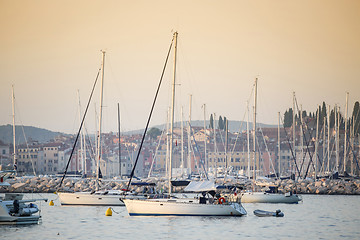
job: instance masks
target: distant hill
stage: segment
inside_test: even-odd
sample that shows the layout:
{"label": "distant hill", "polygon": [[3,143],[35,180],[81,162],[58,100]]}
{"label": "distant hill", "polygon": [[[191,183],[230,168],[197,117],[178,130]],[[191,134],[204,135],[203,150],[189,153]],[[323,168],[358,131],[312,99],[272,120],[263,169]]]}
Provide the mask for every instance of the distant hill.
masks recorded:
{"label": "distant hill", "polygon": [[[63,133],[50,131],[45,129],[29,126],[16,126],[15,130],[16,132],[16,144],[21,144],[25,143],[25,140],[23,132],[24,132],[28,142],[31,140],[37,141],[41,143],[44,143],[49,141],[60,135],[64,135]],[[0,140],[6,144],[8,144],[12,143],[13,139],[12,129],[12,125],[8,124],[9,125],[1,125],[0,128]]]}
{"label": "distant hill", "polygon": [[[243,131],[246,130],[246,124],[248,123],[241,121],[230,121],[229,119],[229,131],[234,133],[235,132]],[[193,127],[202,127],[204,126],[204,122],[200,120],[195,120],[190,122]],[[145,129],[139,129],[141,130],[128,131],[122,134],[130,135],[131,134],[142,134],[144,130]],[[272,125],[260,123],[257,123],[257,126],[263,128],[275,128],[278,126],[276,125]],[[161,130],[164,128],[165,124],[160,124],[162,125],[156,125],[149,127],[149,129],[153,127],[157,128]],[[176,127],[180,127],[180,122],[177,122],[173,125]],[[206,126],[209,127],[210,122],[206,120]],[[252,129],[252,123],[249,122],[249,128]],[[184,122],[184,127],[188,124]],[[215,123],[218,124],[218,122]]]}
{"label": "distant hill", "polygon": [[[56,137],[60,135],[70,135],[59,132],[55,132],[48,130],[40,128],[29,126],[16,126],[16,145],[25,143],[25,140],[23,132],[23,127],[28,143],[31,139],[31,141],[37,141],[40,143],[44,143],[48,142]],[[12,143],[12,125],[8,124],[9,125],[0,125],[0,139],[3,143],[8,144]],[[246,122],[238,121],[229,121],[229,132],[238,132],[241,126],[241,131],[246,130]],[[204,123],[200,120],[195,120],[190,122],[193,127],[203,127]],[[136,134],[141,134],[144,132],[144,128],[139,130],[135,130],[121,133],[127,135]],[[278,127],[275,125],[270,125],[266,124],[258,123],[258,127],[267,128],[271,128]],[[159,128],[160,130],[164,129],[165,123],[160,125],[156,125],[149,128],[154,127]],[[175,127],[180,127],[180,122],[174,123]],[[249,123],[249,128],[252,129],[252,123]],[[207,128],[209,125],[209,121],[206,122]],[[184,121],[184,127],[187,125]]]}

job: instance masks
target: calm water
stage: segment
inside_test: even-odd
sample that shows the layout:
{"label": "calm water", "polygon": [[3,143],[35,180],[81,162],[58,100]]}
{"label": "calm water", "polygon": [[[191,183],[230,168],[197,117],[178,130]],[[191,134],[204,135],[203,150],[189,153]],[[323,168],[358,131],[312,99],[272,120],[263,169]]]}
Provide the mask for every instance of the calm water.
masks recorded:
{"label": "calm water", "polygon": [[[243,204],[249,215],[243,217],[129,217],[125,207],[114,207],[113,217],[105,217],[107,207],[61,206],[55,194],[28,194],[25,198],[36,197],[45,197],[55,200],[55,206],[50,206],[46,203],[41,203],[42,215],[42,223],[38,225],[16,227],[0,226],[0,240],[11,239],[121,239],[244,239],[349,239],[360,239],[360,196],[325,196],[303,195],[304,202],[292,205],[282,204]],[[257,218],[253,213],[254,209],[272,210],[281,209],[286,215],[282,218]]]}

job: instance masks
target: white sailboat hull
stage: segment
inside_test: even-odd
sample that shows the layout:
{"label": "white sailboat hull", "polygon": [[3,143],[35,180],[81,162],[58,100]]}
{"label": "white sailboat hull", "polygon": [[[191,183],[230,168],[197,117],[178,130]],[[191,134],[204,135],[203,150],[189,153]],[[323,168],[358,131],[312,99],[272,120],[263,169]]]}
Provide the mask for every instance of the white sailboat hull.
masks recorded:
{"label": "white sailboat hull", "polygon": [[168,215],[183,216],[241,216],[247,214],[245,209],[239,203],[223,204],[199,204],[198,200],[194,199],[194,202],[182,200],[164,199],[139,200],[129,199],[124,199],[125,204],[128,212],[130,216],[164,216]]}
{"label": "white sailboat hull", "polygon": [[124,201],[123,203],[122,199],[125,195],[105,195],[91,194],[91,192],[86,192],[64,193],[59,193],[61,192],[57,193],[59,197],[61,205],[84,205],[105,206],[124,206]]}
{"label": "white sailboat hull", "polygon": [[[63,193],[59,192],[56,194],[58,194],[60,201],[61,205],[81,205],[104,206],[125,206],[125,205],[123,201],[124,198],[133,199],[144,199],[148,196],[143,195],[139,195],[127,194],[127,195],[119,193],[99,194],[95,193],[87,192]],[[115,191],[111,191],[109,192],[113,192]]]}
{"label": "white sailboat hull", "polygon": [[243,193],[241,198],[241,202],[244,203],[297,203],[302,200],[301,199],[298,195],[294,194],[282,194],[274,193],[254,192],[251,192],[247,193]]}

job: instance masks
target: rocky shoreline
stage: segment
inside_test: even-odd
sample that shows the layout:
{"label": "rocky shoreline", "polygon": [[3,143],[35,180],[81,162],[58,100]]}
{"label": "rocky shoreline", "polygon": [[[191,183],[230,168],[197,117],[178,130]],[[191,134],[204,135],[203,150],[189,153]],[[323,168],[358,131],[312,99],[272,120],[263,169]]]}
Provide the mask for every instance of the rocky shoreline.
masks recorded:
{"label": "rocky shoreline", "polygon": [[[62,178],[40,177],[33,177],[31,178],[15,178],[6,180],[12,185],[8,186],[0,186],[0,193],[53,193],[60,190],[63,191],[95,191],[96,183],[95,179],[65,178],[63,183],[61,189],[57,189]],[[290,191],[300,194],[338,195],[360,195],[360,179],[333,179],[335,180],[325,179],[315,181],[308,179],[295,182],[294,180],[278,180],[271,183],[277,186],[280,193],[284,193]],[[111,190],[109,189],[117,190],[126,189],[128,181],[124,180],[102,180],[101,185],[102,189]],[[234,181],[228,181],[226,185],[234,185],[244,190],[252,190],[253,186],[250,182],[246,183],[241,183]],[[152,178],[151,182],[156,182],[156,187],[157,191],[163,190],[166,193],[168,186],[167,181],[161,180],[154,181]],[[131,190],[132,190],[138,193],[144,192],[144,186],[131,186]],[[268,188],[263,184],[255,187],[257,191],[264,191]],[[174,192],[182,192],[184,187],[176,187]]]}

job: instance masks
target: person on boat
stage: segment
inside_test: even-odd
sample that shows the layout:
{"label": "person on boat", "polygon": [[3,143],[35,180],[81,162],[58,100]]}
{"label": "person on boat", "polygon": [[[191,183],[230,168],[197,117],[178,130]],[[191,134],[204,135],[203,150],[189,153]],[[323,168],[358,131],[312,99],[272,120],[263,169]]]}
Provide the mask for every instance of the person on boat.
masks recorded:
{"label": "person on boat", "polygon": [[206,204],[207,199],[206,198],[206,192],[202,192],[201,196],[202,195],[201,197],[200,195],[199,202],[201,204]]}
{"label": "person on boat", "polygon": [[9,212],[12,214],[18,214],[20,209],[20,205],[18,200],[14,200],[13,203],[13,209]]}

